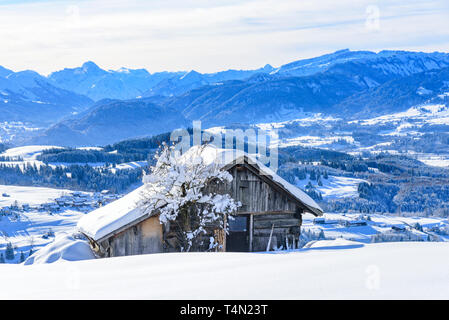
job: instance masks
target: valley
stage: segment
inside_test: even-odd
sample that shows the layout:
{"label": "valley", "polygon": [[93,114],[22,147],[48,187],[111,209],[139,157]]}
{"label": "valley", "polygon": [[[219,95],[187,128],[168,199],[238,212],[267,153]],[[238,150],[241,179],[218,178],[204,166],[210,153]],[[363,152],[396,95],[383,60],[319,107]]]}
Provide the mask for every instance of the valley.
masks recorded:
{"label": "valley", "polygon": [[[448,242],[449,191],[449,54],[399,51],[378,52],[341,50],[328,55],[297,61],[275,68],[269,65],[255,70],[231,70],[207,74],[190,71],[151,73],[143,69],[103,70],[91,61],[79,67],[57,71],[45,77],[33,72],[14,72],[5,68],[0,74],[0,107],[7,111],[0,120],[0,181],[2,220],[0,251],[4,251],[10,242],[16,255],[9,263],[20,262],[21,254],[38,249],[54,240],[54,236],[72,233],[79,218],[95,208],[107,198],[113,201],[140,185],[143,172],[154,162],[154,156],[162,142],[170,143],[170,131],[177,128],[190,128],[193,120],[200,120],[206,132],[223,133],[230,129],[261,129],[270,139],[270,146],[279,152],[279,175],[305,192],[327,211],[321,222],[306,216],[303,226],[303,245],[315,241],[338,241],[342,239],[366,243],[396,241]],[[59,206],[57,199],[79,193],[87,195],[90,204]]]}

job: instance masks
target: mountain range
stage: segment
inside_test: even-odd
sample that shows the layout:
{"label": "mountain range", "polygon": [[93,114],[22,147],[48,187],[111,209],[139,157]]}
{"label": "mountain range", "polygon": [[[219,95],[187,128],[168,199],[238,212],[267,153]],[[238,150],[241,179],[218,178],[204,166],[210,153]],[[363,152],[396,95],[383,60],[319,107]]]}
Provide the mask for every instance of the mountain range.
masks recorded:
{"label": "mountain range", "polygon": [[166,132],[180,126],[187,126],[194,120],[202,120],[204,127],[284,121],[300,118],[309,113],[322,113],[352,119],[398,112],[427,101],[440,101],[449,90],[449,54],[400,51],[351,51],[346,49],[310,59],[300,60],[275,68],[269,65],[253,70],[231,70],[204,74],[194,71],[150,73],[144,69],[103,70],[92,62],[86,62],[81,67],[61,70],[44,77],[32,71],[14,72],[0,66],[0,106],[3,110],[0,121],[19,121],[28,122],[44,128],[39,136],[33,137],[31,143],[59,144],[75,146],[110,143],[123,139]]}
{"label": "mountain range", "polygon": [[79,112],[85,109],[94,102],[86,96],[67,90],[55,86],[44,77],[33,71],[29,71],[13,72],[5,68],[0,68],[0,121],[18,121],[31,122],[35,125],[47,125],[62,119],[65,116]]}

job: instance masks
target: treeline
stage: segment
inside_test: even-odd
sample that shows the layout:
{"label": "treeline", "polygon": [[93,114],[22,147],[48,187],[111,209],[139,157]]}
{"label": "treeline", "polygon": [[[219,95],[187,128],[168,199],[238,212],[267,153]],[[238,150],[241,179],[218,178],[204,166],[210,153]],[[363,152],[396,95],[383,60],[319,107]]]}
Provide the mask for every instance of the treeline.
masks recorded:
{"label": "treeline", "polygon": [[397,185],[387,184],[372,184],[363,182],[358,184],[358,189],[359,197],[368,200],[372,203],[376,203],[381,204],[382,209],[388,212],[395,212],[397,208],[397,204],[393,200],[396,195],[400,189]]}
{"label": "treeline", "polygon": [[410,214],[415,215],[445,217],[449,217],[449,186],[446,184],[439,184],[423,186],[421,185],[405,186],[389,184],[378,184],[360,183],[358,187],[359,197],[328,200],[322,203],[324,210],[331,212],[349,212],[372,213],[392,213],[402,215],[406,215]]}
{"label": "treeline", "polygon": [[305,167],[293,167],[281,166],[278,170],[278,174],[290,183],[295,184],[297,180],[305,180],[308,178],[313,181],[316,181],[318,185],[322,185],[322,179],[328,179],[328,171],[323,169],[317,168]]}
{"label": "treeline", "polygon": [[430,185],[412,185],[404,187],[395,197],[395,201],[398,207],[398,211],[403,212],[423,212],[427,215],[435,215],[448,217],[449,213],[449,185],[445,183],[439,184],[438,182]]}
{"label": "treeline", "polygon": [[131,156],[122,154],[105,152],[100,150],[91,150],[68,148],[56,148],[52,149],[44,150],[41,154],[37,156],[37,160],[39,160],[47,164],[50,163],[99,163],[116,164],[125,162],[146,160],[146,156],[136,157],[135,155]]}
{"label": "treeline", "polygon": [[139,182],[142,176],[143,168],[125,170],[118,170],[114,173],[105,168],[96,168],[86,165],[73,165],[66,167],[52,167],[47,165],[43,165],[38,168],[37,166],[28,164],[22,167],[16,166],[9,166],[4,164],[0,166],[0,184],[7,185],[36,186],[60,188],[65,188],[74,190],[93,191],[109,190],[115,193],[118,193],[123,191],[133,184]]}
{"label": "treeline", "polygon": [[279,160],[281,164],[289,162],[296,162],[300,161],[304,163],[311,162],[316,162],[324,160],[332,161],[343,160],[353,160],[353,157],[351,155],[341,152],[330,150],[297,146],[290,147],[284,148],[279,149]]}
{"label": "treeline", "polygon": [[50,163],[99,163],[116,164],[135,161],[143,161],[151,159],[161,144],[170,142],[170,133],[166,133],[147,138],[133,139],[126,140],[106,146],[100,150],[96,149],[57,148],[48,149],[43,151],[42,154],[38,155],[37,159],[47,164]]}
{"label": "treeline", "polygon": [[[103,163],[116,164],[126,162],[150,160],[162,143],[170,143],[170,133],[164,133],[151,137],[125,140],[112,144],[104,146],[101,150],[93,149],[59,148],[55,148],[44,150],[41,154],[37,156],[37,159],[46,163]],[[353,157],[345,153],[329,150],[296,146],[279,149],[279,164],[300,161],[304,163],[326,160],[334,161],[353,161]],[[187,131],[192,135],[192,129],[188,128]],[[245,150],[248,148],[246,140],[245,143]],[[233,141],[234,145],[237,141]]]}
{"label": "treeline", "polygon": [[321,160],[321,165],[330,167],[335,169],[339,169],[345,171],[354,173],[357,172],[368,172],[369,170],[368,164],[360,160],[347,161],[335,161]]}
{"label": "treeline", "polygon": [[387,213],[394,213],[395,211],[392,212],[388,206],[382,202],[365,200],[367,199],[352,197],[354,198],[348,198],[332,199],[319,203],[326,212],[334,212],[345,213],[349,212],[370,213],[378,213],[382,214]]}
{"label": "treeline", "polygon": [[403,152],[412,151],[423,153],[432,153],[436,154],[443,153],[447,153],[449,149],[449,125],[445,125],[425,124],[420,129],[421,132],[430,131],[430,132],[424,134],[417,139],[415,137],[407,136],[402,137],[400,136],[395,138],[391,146],[395,150]]}
{"label": "treeline", "polygon": [[384,154],[380,154],[372,158],[366,159],[359,158],[347,159],[341,159],[333,160],[325,159],[321,160],[321,165],[353,173],[359,172],[361,173],[370,171],[370,168],[374,168],[379,170],[380,172],[399,175],[405,171],[403,167],[400,162],[400,160],[405,160],[412,161],[414,160],[405,157],[388,155]]}
{"label": "treeline", "polygon": [[23,157],[19,156],[18,157],[4,156],[0,156],[0,161],[4,162],[19,161],[23,161]]}
{"label": "treeline", "polygon": [[[448,217],[449,213],[449,169],[430,167],[415,159],[402,155],[380,154],[364,158],[358,157],[334,159],[324,159],[314,163],[306,164],[291,154],[292,161],[279,166],[278,174],[291,183],[296,185],[300,181],[308,178],[311,182],[304,186],[304,191],[321,204],[326,211],[331,212],[389,213]],[[362,182],[357,185],[358,197],[348,197],[337,199],[322,199],[319,188],[329,175],[336,176],[347,176],[356,177],[370,181],[369,183]]]}
{"label": "treeline", "polygon": [[418,177],[443,178],[449,178],[449,170],[444,168],[430,167],[419,161],[403,155],[380,154],[366,159],[359,158],[355,158],[351,160],[339,160],[329,161],[328,159],[319,161],[321,165],[351,173],[372,173],[374,168],[383,173],[395,176]]}
{"label": "treeline", "polygon": [[116,151],[121,154],[139,154],[143,152],[147,152],[158,149],[160,145],[165,142],[166,143],[170,143],[170,132],[165,133],[146,138],[132,139],[125,140],[109,145],[107,145],[102,149],[106,152]]}
{"label": "treeline", "polygon": [[319,168],[307,167],[301,167],[281,166],[277,173],[286,180],[294,185],[296,184],[298,180],[303,180],[310,179],[309,183],[304,187],[304,191],[313,199],[317,201],[323,200],[321,192],[317,190],[315,185],[310,182],[315,181],[317,186],[323,186],[323,180],[327,180],[329,178],[328,171]]}

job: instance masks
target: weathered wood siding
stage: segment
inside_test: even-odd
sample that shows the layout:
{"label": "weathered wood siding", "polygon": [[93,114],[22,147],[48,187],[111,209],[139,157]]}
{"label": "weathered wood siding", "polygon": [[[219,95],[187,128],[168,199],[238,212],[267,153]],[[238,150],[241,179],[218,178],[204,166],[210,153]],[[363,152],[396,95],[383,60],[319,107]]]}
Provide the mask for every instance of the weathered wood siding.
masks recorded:
{"label": "weathered wood siding", "polygon": [[102,243],[102,247],[106,248],[106,256],[112,257],[115,256],[124,256],[141,254],[156,253],[162,252],[162,242],[163,230],[158,217],[151,217],[109,238]]}
{"label": "weathered wood siding", "polygon": [[272,229],[273,231],[270,248],[269,249],[271,250],[282,247],[285,249],[297,248],[300,233],[301,217],[297,218],[294,214],[287,213],[289,214],[278,214],[256,215],[253,216],[254,221],[253,234],[253,245],[252,247],[253,251],[266,251]]}
{"label": "weathered wood siding", "polygon": [[233,177],[233,181],[229,183],[212,184],[206,188],[206,192],[214,192],[230,194],[233,199],[242,203],[242,207],[237,210],[241,213],[257,213],[280,212],[289,212],[293,213],[296,211],[297,207],[296,203],[289,199],[287,195],[273,186],[268,184],[261,176],[257,175],[251,171],[245,166],[241,165],[233,168],[229,171]]}
{"label": "weathered wood siding", "polygon": [[236,201],[240,201],[243,205],[239,209],[237,214],[248,214],[252,217],[250,221],[249,240],[249,251],[265,251],[269,242],[271,231],[273,228],[270,250],[281,247],[286,248],[296,248],[298,243],[302,221],[301,217],[302,209],[293,201],[288,197],[286,193],[267,182],[268,180],[256,174],[245,165],[240,165],[234,167],[229,170],[233,177],[233,181],[229,183],[214,184],[206,188],[206,192],[214,192],[230,194]]}

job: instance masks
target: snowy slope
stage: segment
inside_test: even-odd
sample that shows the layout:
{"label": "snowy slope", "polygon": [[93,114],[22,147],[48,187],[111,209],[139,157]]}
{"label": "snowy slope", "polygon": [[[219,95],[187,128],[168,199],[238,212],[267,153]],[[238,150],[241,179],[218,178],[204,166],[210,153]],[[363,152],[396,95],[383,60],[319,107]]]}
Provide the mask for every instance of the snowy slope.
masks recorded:
{"label": "snowy slope", "polygon": [[[60,146],[44,145],[28,145],[26,146],[10,148],[0,154],[0,157],[10,158],[9,161],[0,161],[0,165],[10,166],[14,166],[18,165],[22,167],[28,164],[39,167],[44,164],[44,162],[36,159],[44,150],[53,149],[60,149],[64,148]],[[143,167],[147,165],[147,161],[132,161],[134,162],[119,163],[113,168],[109,168],[112,172],[116,172],[118,170],[125,170],[139,168]],[[106,162],[97,162],[93,163],[89,162],[81,162],[77,163],[73,162],[69,163],[63,162],[51,162],[47,164],[52,167],[66,167],[72,165],[88,165],[94,167],[106,167]],[[99,147],[80,147],[79,150],[103,150]]]}
{"label": "snowy slope", "polygon": [[42,145],[44,146],[38,145],[28,145],[30,146],[25,146],[12,148],[8,149],[4,152],[0,154],[0,156],[14,158],[21,158],[25,161],[32,161],[36,160],[36,157],[41,154],[44,150],[60,148],[62,148],[63,147],[56,146]]}
{"label": "snowy slope", "polygon": [[404,122],[414,126],[421,126],[427,123],[434,124],[449,124],[449,107],[443,104],[426,104],[418,106],[412,107],[403,112],[394,113],[369,119],[351,121],[354,123],[358,123],[368,126],[380,124],[391,123],[398,125],[401,124],[396,131],[397,135],[404,127]]}
{"label": "snowy slope", "polygon": [[[72,192],[71,190],[50,188],[42,187],[20,186],[4,185],[0,185],[0,202],[0,207],[12,205],[16,200],[20,204],[38,205],[44,203],[49,202],[65,194]],[[1,196],[4,192],[9,196]]]}
{"label": "snowy slope", "polygon": [[[5,256],[5,249],[7,244],[11,243],[14,247],[15,258],[12,260],[7,260],[6,263],[18,263],[22,251],[27,257],[31,248],[35,251],[52,242],[59,233],[66,232],[71,232],[80,218],[85,214],[81,208],[69,207],[61,207],[57,210],[51,210],[46,205],[56,204],[54,200],[64,195],[69,195],[74,191],[63,189],[2,185],[0,185],[0,253]],[[14,206],[17,201],[18,208],[10,209],[10,206]],[[21,209],[23,205],[28,205],[28,209]],[[91,195],[92,193],[83,192],[82,194]]]}
{"label": "snowy slope", "polygon": [[311,181],[310,179],[300,180],[297,181],[296,186],[304,190],[309,182],[322,194],[323,198],[329,198],[327,199],[338,198],[353,197],[358,196],[358,184],[362,182],[368,182],[365,180],[351,177],[335,176],[330,176],[326,180],[323,176],[321,179],[323,185],[319,186],[316,181]]}
{"label": "snowy slope", "polygon": [[54,240],[54,236],[46,236],[50,231],[56,235],[62,232],[69,232],[73,229],[77,222],[84,213],[79,211],[71,210],[66,210],[56,214],[44,212],[33,211],[21,214],[18,218],[9,216],[2,217],[0,224],[0,245],[1,251],[5,256],[5,250],[7,243],[11,242],[15,249],[15,259],[6,261],[8,263],[15,263],[19,262],[20,252],[23,252],[27,258],[29,251],[32,247],[34,253]]}
{"label": "snowy slope", "polygon": [[449,243],[417,243],[398,243],[370,244],[360,247],[345,246],[333,249],[317,245],[313,248],[282,254],[234,253],[179,253],[146,255],[29,266],[0,265],[1,299],[8,299],[147,299],[371,299],[449,299],[449,293]]}
{"label": "snowy slope", "polygon": [[[434,241],[449,242],[449,223],[447,219],[435,217],[402,217],[394,215],[387,215],[373,214],[367,215],[355,214],[325,213],[321,219],[322,223],[318,223],[315,217],[309,214],[303,215],[302,234],[309,241],[320,239],[319,234],[322,233],[322,238],[330,240],[343,238],[343,239],[365,243],[391,241],[428,241],[430,237]],[[350,224],[355,222],[363,222],[365,225]],[[416,229],[417,224],[421,226],[421,230]]]}
{"label": "snowy slope", "polygon": [[0,153],[0,157],[8,157],[12,161],[0,161],[0,164],[7,166],[14,166],[19,165],[22,169],[26,164],[33,165],[39,168],[40,166],[44,164],[42,161],[37,160],[37,156],[41,154],[44,150],[62,148],[58,146],[42,145],[29,145],[27,146],[17,147],[8,149],[2,153]]}

